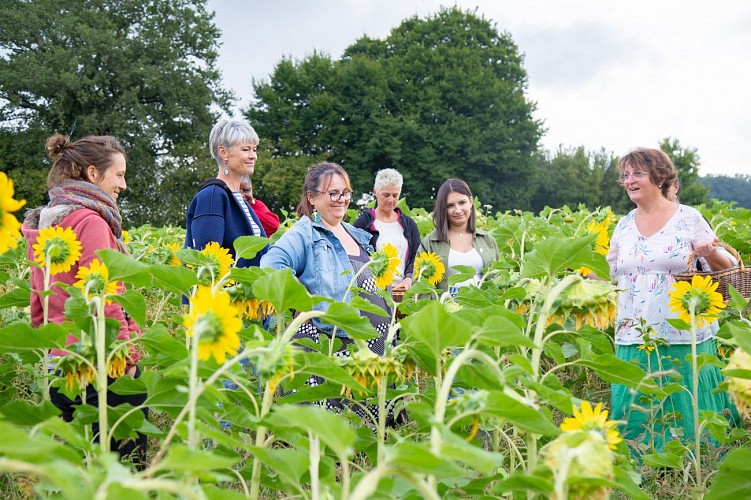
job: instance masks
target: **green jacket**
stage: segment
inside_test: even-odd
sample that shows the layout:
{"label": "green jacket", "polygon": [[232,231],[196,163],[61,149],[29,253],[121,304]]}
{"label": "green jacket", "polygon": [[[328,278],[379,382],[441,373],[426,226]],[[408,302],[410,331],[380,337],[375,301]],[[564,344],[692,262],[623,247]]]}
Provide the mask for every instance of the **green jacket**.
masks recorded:
{"label": "green jacket", "polygon": [[[436,287],[443,291],[448,291],[448,277],[449,273],[448,258],[450,248],[449,243],[438,239],[436,231],[433,231],[424,238],[421,243],[421,250],[434,253],[440,258],[446,269],[443,280]],[[473,246],[479,253],[482,258],[484,267],[486,268],[499,259],[499,251],[496,240],[487,232],[481,229],[476,229],[473,236]]]}

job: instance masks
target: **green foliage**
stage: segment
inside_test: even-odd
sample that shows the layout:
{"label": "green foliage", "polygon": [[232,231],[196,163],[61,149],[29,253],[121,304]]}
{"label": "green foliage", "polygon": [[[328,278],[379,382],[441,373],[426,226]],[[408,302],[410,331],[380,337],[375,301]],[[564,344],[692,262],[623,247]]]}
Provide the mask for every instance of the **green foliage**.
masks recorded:
{"label": "green foliage", "polygon": [[95,1],[73,0],[69,2],[8,0],[0,8],[0,98],[0,163],[6,171],[22,173],[17,191],[34,206],[40,204],[46,190],[42,181],[49,168],[44,149],[44,140],[54,132],[65,133],[76,139],[86,135],[114,135],[125,145],[128,155],[128,189],[122,198],[122,210],[128,223],[138,225],[148,221],[171,224],[180,223],[196,184],[214,172],[205,149],[205,139],[216,117],[211,107],[215,105],[227,110],[232,96],[222,89],[216,67],[218,30],[213,24],[204,0],[148,2],[140,0],[99,0]]}
{"label": "green foliage", "polygon": [[700,182],[709,189],[708,198],[731,202],[735,202],[738,207],[751,209],[751,175],[745,174],[737,174],[733,176],[715,175],[704,176],[700,178]]}
{"label": "green foliage", "polygon": [[700,181],[699,176],[700,158],[695,148],[686,148],[682,147],[677,139],[666,138],[661,141],[659,146],[661,150],[668,154],[678,170],[680,185],[680,189],[678,194],[681,203],[689,205],[697,205],[704,202],[707,196],[708,190]]}
{"label": "green foliage", "polygon": [[545,150],[537,155],[535,189],[532,195],[531,207],[536,213],[547,207],[575,206],[583,204],[592,209],[599,207],[609,206],[617,213],[625,213],[631,208],[631,203],[619,182],[616,169],[617,159],[603,149],[597,152],[588,152],[582,145],[577,148],[559,148],[553,156]]}
{"label": "green foliage", "polygon": [[[525,100],[526,76],[518,50],[509,35],[500,33],[488,20],[452,7],[425,19],[409,18],[381,41],[364,37],[346,49],[340,61],[317,53],[301,61],[282,60],[268,81],[255,83],[256,101],[245,113],[262,136],[270,141],[269,150],[274,158],[323,158],[343,164],[350,175],[356,192],[370,191],[376,170],[389,167],[398,168],[404,176],[403,192],[414,206],[431,207],[433,193],[447,177],[464,177],[482,201],[501,209],[529,206],[532,157],[541,134],[541,124],[532,118],[534,104]],[[276,188],[264,178],[264,185],[270,194],[263,199],[277,199]],[[278,191],[289,190],[289,184],[285,181]]]}

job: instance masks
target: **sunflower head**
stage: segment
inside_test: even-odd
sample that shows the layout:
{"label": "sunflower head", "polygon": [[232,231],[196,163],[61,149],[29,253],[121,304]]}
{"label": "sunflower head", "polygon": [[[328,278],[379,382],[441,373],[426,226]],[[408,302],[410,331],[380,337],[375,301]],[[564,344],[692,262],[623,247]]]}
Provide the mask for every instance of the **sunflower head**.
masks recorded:
{"label": "sunflower head", "polygon": [[237,283],[233,285],[225,288],[231,299],[233,306],[239,310],[243,319],[250,321],[261,321],[275,313],[275,309],[271,303],[265,300],[258,299],[253,295],[251,287],[243,283]]}
{"label": "sunflower head", "polygon": [[727,381],[728,391],[735,403],[740,413],[747,419],[751,416],[751,378],[747,378],[740,376],[734,376],[733,371],[742,374],[751,372],[751,356],[740,347],[736,347],[729,359],[726,367],[723,371],[727,370]]}
{"label": "sunflower head", "polygon": [[445,267],[440,258],[435,253],[422,252],[415,258],[414,269],[416,280],[426,280],[434,286],[435,286],[442,281],[445,271]]}
{"label": "sunflower head", "polygon": [[92,368],[95,364],[96,357],[93,347],[79,344],[76,344],[70,347],[81,357],[71,355],[63,356],[58,359],[57,365],[55,371],[61,373],[65,380],[65,387],[68,392],[72,392],[76,389],[81,390],[85,389],[87,385],[96,379],[96,371]]}
{"label": "sunflower head", "polygon": [[71,267],[80,259],[82,246],[75,233],[71,228],[64,228],[57,226],[45,228],[39,231],[37,241],[33,246],[35,260],[40,266],[45,267],[49,264],[50,272],[51,275],[70,271]]}
{"label": "sunflower head", "polygon": [[543,462],[553,473],[556,484],[565,484],[568,495],[566,498],[607,498],[608,489],[599,482],[580,481],[584,478],[612,480],[614,476],[614,462],[615,456],[607,441],[598,431],[576,430],[562,433],[544,447],[541,451]]}
{"label": "sunflower head", "polygon": [[238,333],[242,327],[242,323],[238,309],[232,305],[229,294],[222,290],[215,291],[210,287],[199,285],[195,293],[190,300],[190,312],[184,316],[183,323],[187,330],[187,336],[198,335],[198,357],[202,360],[208,360],[212,355],[220,365],[224,362],[227,354],[236,355],[240,345]]}
{"label": "sunflower head", "polygon": [[375,279],[377,287],[384,289],[393,282],[396,270],[401,261],[398,256],[398,252],[394,244],[388,243],[381,249],[371,254],[370,259],[370,267]]}
{"label": "sunflower head", "polygon": [[678,314],[680,319],[691,325],[691,311],[693,310],[696,327],[703,327],[715,321],[726,306],[720,293],[716,291],[720,283],[712,280],[710,276],[702,276],[694,274],[690,283],[686,281],[676,281],[669,293],[670,297],[669,304],[670,311]]}
{"label": "sunflower head", "polygon": [[109,377],[115,379],[122,377],[124,375],[130,356],[129,348],[127,344],[122,344],[122,343],[114,348],[110,355],[107,368]]}
{"label": "sunflower head", "polygon": [[207,264],[198,267],[197,271],[199,280],[202,285],[209,285],[217,282],[229,272],[234,260],[228,249],[222,247],[216,242],[209,242],[200,253],[208,258]]}
{"label": "sunflower head", "polygon": [[571,319],[575,320],[575,328],[578,329],[584,324],[603,330],[607,328],[614,322],[617,309],[618,292],[614,285],[607,281],[586,279],[577,275],[572,284],[562,292],[556,306],[556,313],[553,317],[554,321],[561,322]]}
{"label": "sunflower head", "polygon": [[405,379],[405,371],[403,365],[398,356],[379,356],[366,347],[362,347],[348,357],[336,358],[340,365],[356,380],[363,386],[367,388],[376,388],[382,381],[385,382],[389,377],[393,376],[400,380]]}
{"label": "sunflower head", "polygon": [[13,182],[4,172],[0,172],[0,254],[4,253],[11,248],[17,248],[18,242],[21,236],[20,230],[21,224],[11,212],[15,212],[25,205],[25,200],[13,200],[14,192]]}
{"label": "sunflower head", "polygon": [[616,428],[618,422],[611,420],[607,420],[608,410],[602,410],[602,402],[598,403],[593,410],[588,401],[583,401],[580,409],[573,407],[574,417],[567,417],[559,427],[565,432],[569,432],[582,430],[587,431],[594,431],[600,433],[607,443],[611,450],[615,450],[618,443],[622,441]]}
{"label": "sunflower head", "polygon": [[[89,301],[95,296],[104,296],[117,294],[119,288],[117,282],[109,280],[108,268],[97,259],[93,259],[88,267],[79,267],[76,277],[79,280],[74,283],[74,286],[82,290],[85,297]],[[105,301],[107,304],[111,303],[110,299]]]}

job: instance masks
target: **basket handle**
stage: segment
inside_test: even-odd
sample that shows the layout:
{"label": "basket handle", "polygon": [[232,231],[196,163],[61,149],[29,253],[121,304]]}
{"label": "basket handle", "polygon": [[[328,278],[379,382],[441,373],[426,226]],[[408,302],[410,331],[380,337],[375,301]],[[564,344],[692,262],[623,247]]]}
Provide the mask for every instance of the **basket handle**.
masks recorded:
{"label": "basket handle", "polygon": [[[731,246],[723,242],[719,242],[718,245],[729,251],[735,258],[738,263],[740,268],[744,268],[744,264],[738,252]],[[691,272],[697,255],[693,250],[689,257],[687,264],[687,272]]]}

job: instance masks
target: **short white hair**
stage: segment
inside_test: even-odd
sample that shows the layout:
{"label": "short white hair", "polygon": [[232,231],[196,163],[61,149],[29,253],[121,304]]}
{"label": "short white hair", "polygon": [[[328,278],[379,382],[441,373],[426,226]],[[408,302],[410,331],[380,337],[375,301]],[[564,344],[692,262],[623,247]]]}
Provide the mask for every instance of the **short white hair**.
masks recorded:
{"label": "short white hair", "polygon": [[389,186],[396,186],[401,190],[403,183],[403,176],[396,169],[390,168],[378,170],[375,179],[374,190],[380,190]]}
{"label": "short white hair", "polygon": [[241,143],[249,143],[255,145],[259,145],[259,138],[256,132],[248,122],[242,119],[220,119],[214,126],[210,132],[209,143],[210,152],[221,168],[222,162],[218,151],[219,145],[228,151],[235,145]]}

